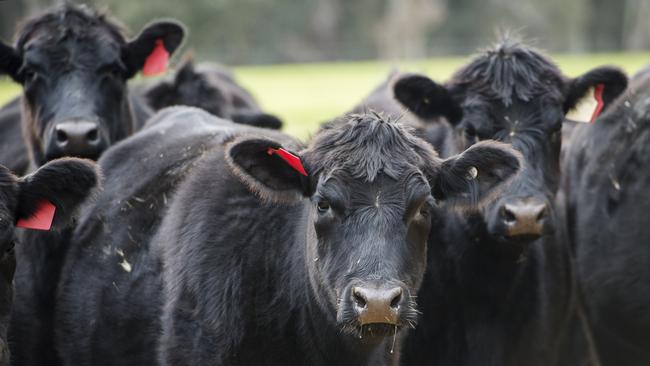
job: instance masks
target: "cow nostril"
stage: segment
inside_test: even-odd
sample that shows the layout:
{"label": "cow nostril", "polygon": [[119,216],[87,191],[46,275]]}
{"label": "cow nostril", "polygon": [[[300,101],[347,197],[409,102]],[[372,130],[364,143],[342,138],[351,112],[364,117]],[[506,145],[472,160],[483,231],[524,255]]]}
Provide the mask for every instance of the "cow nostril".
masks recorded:
{"label": "cow nostril", "polygon": [[96,129],[91,129],[86,135],[87,140],[91,142],[96,142],[98,139],[98,130]]}
{"label": "cow nostril", "polygon": [[547,215],[547,208],[545,205],[540,211],[536,218],[536,219],[538,222],[543,220]]}
{"label": "cow nostril", "polygon": [[68,138],[66,132],[61,129],[57,129],[56,132],[56,139],[58,143],[63,143],[67,142]]}
{"label": "cow nostril", "polygon": [[356,306],[362,309],[367,307],[367,301],[365,297],[355,288],[352,294],[353,300]]}
{"label": "cow nostril", "polygon": [[390,302],[390,307],[394,309],[397,309],[399,306],[402,299],[402,290],[400,289],[399,291]]}
{"label": "cow nostril", "polygon": [[502,215],[504,219],[505,222],[511,224],[516,222],[517,220],[515,213],[506,207],[502,207]]}

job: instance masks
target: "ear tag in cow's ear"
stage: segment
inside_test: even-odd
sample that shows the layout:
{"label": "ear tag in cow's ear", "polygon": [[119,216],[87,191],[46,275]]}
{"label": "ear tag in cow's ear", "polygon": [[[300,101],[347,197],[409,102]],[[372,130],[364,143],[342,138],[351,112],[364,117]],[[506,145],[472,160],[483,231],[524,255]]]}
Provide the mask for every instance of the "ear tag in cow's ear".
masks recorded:
{"label": "ear tag in cow's ear", "polygon": [[50,230],[54,217],[56,209],[55,205],[48,201],[44,200],[39,202],[37,209],[31,217],[24,219],[19,219],[17,223],[16,222],[16,227],[29,229],[40,230]]}
{"label": "ear tag in cow's ear", "polygon": [[478,170],[475,166],[471,166],[468,170],[467,175],[468,180],[473,180],[477,178],[478,174]]}
{"label": "ear tag in cow's ear", "polygon": [[282,148],[276,149],[270,148],[266,151],[270,155],[276,154],[284,160],[294,169],[304,176],[308,176],[308,175],[302,164],[300,157],[297,156]]}
{"label": "ear tag in cow's ear", "polygon": [[604,103],[602,97],[604,89],[604,84],[600,83],[593,87],[589,88],[585,96],[577,103],[576,107],[569,112],[566,116],[566,119],[577,122],[588,123],[594,122],[601,112],[604,107]]}
{"label": "ear tag in cow's ear", "polygon": [[167,67],[170,55],[168,51],[165,48],[162,39],[158,39],[155,43],[155,46],[153,50],[146,60],[143,69],[143,75],[148,76],[154,76],[163,73],[167,70]]}

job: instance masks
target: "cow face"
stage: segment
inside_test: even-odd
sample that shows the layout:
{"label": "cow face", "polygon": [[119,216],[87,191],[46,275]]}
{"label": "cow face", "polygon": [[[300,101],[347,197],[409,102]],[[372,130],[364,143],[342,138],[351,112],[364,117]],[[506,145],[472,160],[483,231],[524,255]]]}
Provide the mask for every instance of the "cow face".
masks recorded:
{"label": "cow face", "polygon": [[417,311],[414,296],[420,285],[425,271],[427,238],[432,226],[432,216],[439,211],[438,201],[454,202],[456,206],[473,206],[495,193],[500,185],[518,170],[519,158],[514,151],[497,143],[479,143],[464,153],[442,161],[424,141],[413,136],[409,128],[384,120],[377,114],[349,116],[322,128],[305,151],[292,157],[280,152],[280,143],[264,138],[246,138],[232,142],[226,153],[227,159],[235,174],[259,196],[275,202],[294,203],[303,202],[305,216],[297,226],[305,230],[296,236],[304,243],[305,262],[308,267],[311,285],[320,304],[345,333],[370,339],[395,333],[401,327],[415,325]]}
{"label": "cow face", "polygon": [[74,156],[95,159],[112,143],[130,134],[133,129],[133,117],[128,99],[126,81],[142,69],[146,59],[160,43],[171,54],[180,44],[184,35],[183,27],[175,22],[159,22],[148,25],[135,39],[127,42],[123,36],[119,26],[104,16],[96,14],[88,9],[71,5],[67,5],[28,22],[19,33],[15,47],[0,43],[0,73],[5,73],[24,86],[23,130],[33,158],[37,166],[57,157]]}
{"label": "cow face", "polygon": [[47,201],[55,205],[54,228],[63,227],[77,205],[81,203],[98,183],[98,173],[94,164],[90,161],[70,158],[54,161],[42,167],[34,173],[20,179],[11,174],[8,169],[0,166],[0,365],[9,365],[9,351],[7,346],[6,339],[13,298],[13,278],[16,265],[16,259],[13,248],[16,243],[15,226],[19,219],[27,220],[35,214],[39,207],[41,202]]}
{"label": "cow face", "polygon": [[483,212],[468,219],[485,230],[492,239],[507,243],[526,244],[553,230],[554,221],[551,203],[558,186],[561,130],[565,114],[576,107],[582,99],[592,97],[594,89],[600,89],[601,109],[606,106],[626,88],[627,77],[617,69],[605,67],[597,68],[575,79],[564,78],[556,66],[536,51],[518,44],[505,43],[492,50],[488,51],[457,72],[447,85],[440,85],[425,77],[416,75],[406,76],[396,83],[394,90],[396,98],[421,118],[446,117],[455,129],[455,139],[459,149],[465,149],[480,141],[491,139],[508,143],[522,154],[526,163],[522,172],[503,192],[503,196],[484,208]]}

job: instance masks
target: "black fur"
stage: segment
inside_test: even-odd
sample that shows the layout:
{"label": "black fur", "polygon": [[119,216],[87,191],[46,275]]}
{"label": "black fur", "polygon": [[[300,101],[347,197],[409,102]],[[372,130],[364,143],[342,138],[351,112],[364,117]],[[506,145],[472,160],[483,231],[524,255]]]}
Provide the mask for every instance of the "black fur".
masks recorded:
{"label": "black fur", "polygon": [[20,98],[16,97],[0,110],[0,163],[6,167],[16,175],[22,175],[27,173],[29,165],[29,155],[23,139],[20,121],[21,111],[21,107]]}
{"label": "black fur", "polygon": [[125,82],[140,70],[157,39],[161,38],[170,54],[179,46],[184,36],[184,28],[176,22],[164,21],[150,24],[133,40],[127,41],[122,27],[114,20],[87,7],[65,4],[27,21],[18,31],[16,45],[12,47],[2,44],[0,60],[9,59],[19,64],[19,68],[0,65],[0,72],[7,73],[23,86],[23,133],[32,160],[38,166],[51,159],[68,155],[67,147],[59,147],[53,142],[56,137],[55,126],[61,122],[84,121],[97,123],[99,143],[92,149],[70,152],[80,157],[96,159],[107,146],[123,138],[133,132],[135,124]]}
{"label": "black fur", "polygon": [[[462,150],[480,141],[492,139],[508,143],[523,155],[523,171],[477,212],[465,212],[442,218],[442,230],[433,232],[429,248],[428,271],[422,291],[418,295],[424,305],[420,325],[407,339],[403,360],[405,365],[439,364],[468,365],[552,365],[559,360],[569,317],[573,314],[573,281],[567,252],[553,206],[559,180],[560,133],[564,115],[591,86],[605,83],[606,105],[625,88],[627,80],[621,70],[610,68],[596,69],[576,79],[567,79],[551,61],[537,50],[511,40],[504,40],[493,48],[482,52],[460,70],[445,84],[438,84],[423,76],[407,76],[395,85],[395,97],[422,118],[440,115],[454,115],[459,118],[448,118],[454,132],[443,131],[448,140],[440,148],[444,155]],[[504,206],[521,199],[534,200],[545,205],[541,237],[508,237]],[[498,177],[501,172],[487,169]]]}
{"label": "black fur", "polygon": [[[132,133],[135,127],[134,110],[147,113],[144,108],[134,108],[130,101],[126,83],[141,67],[156,38],[161,37],[171,54],[178,46],[184,34],[183,26],[174,22],[160,22],[149,25],[135,39],[128,41],[121,26],[109,17],[84,6],[65,4],[29,20],[18,30],[14,47],[2,46],[0,59],[20,63],[19,69],[0,64],[0,72],[6,73],[23,86],[22,109],[20,115],[13,113],[16,125],[22,122],[22,131],[32,167],[39,167],[54,158],[71,155],[96,159],[105,148]],[[12,315],[10,331],[11,345],[16,364],[57,365],[57,359],[53,345],[53,313],[56,287],[69,232],[65,230],[57,233],[25,233],[22,238],[23,244],[17,251],[18,265],[15,278],[17,288],[15,296],[17,310]],[[56,125],[62,122],[83,122],[97,122],[99,143],[93,148],[83,151],[69,151],[53,142],[56,138]],[[1,156],[0,161],[19,158],[15,156]],[[62,184],[70,184],[69,180],[61,180]],[[62,188],[53,184],[51,188]],[[11,143],[18,144],[20,139]]]}
{"label": "black fur", "polygon": [[163,108],[178,105],[198,107],[218,117],[228,119],[238,123],[259,127],[274,129],[281,129],[282,121],[275,116],[263,113],[259,105],[249,92],[237,83],[230,71],[219,65],[211,63],[201,63],[195,66],[192,60],[188,59],[179,69],[173,79],[163,79],[148,85],[140,86],[139,91],[155,111]]}
{"label": "black fur", "polygon": [[[411,135],[411,130],[373,114],[350,116],[323,127],[307,147],[278,132],[241,126],[220,120],[196,109],[178,108],[164,110],[143,130],[108,151],[99,161],[106,173],[106,189],[94,205],[86,209],[74,235],[59,289],[56,339],[65,364],[134,365],[155,363],[156,344],[161,364],[390,364],[398,353],[402,329],[411,326],[416,314],[414,299],[409,296],[417,291],[424,270],[425,242],[430,216],[437,209],[431,197],[431,186],[444,164],[425,142]],[[350,286],[367,282],[388,283],[404,288],[399,324],[391,326],[360,327],[349,308]],[[282,147],[300,156],[310,178],[305,178],[267,150]],[[509,149],[488,144],[478,147],[508,167],[515,155]],[[468,188],[455,187],[454,192],[467,192],[471,183],[455,180]],[[393,355],[390,351],[394,335],[397,339]],[[329,208],[317,211],[326,201]],[[276,193],[294,191],[291,196]]]}
{"label": "black fur", "polygon": [[19,179],[4,167],[0,165],[0,365],[8,366],[10,359],[7,335],[13,304],[14,291],[13,280],[16,267],[16,257],[14,244],[18,242],[18,251],[23,244],[14,227],[18,219],[30,217],[41,200],[47,200],[55,204],[57,210],[55,216],[54,229],[63,229],[76,207],[85,199],[98,183],[99,176],[95,166],[89,162],[76,159],[61,159],[48,164],[29,176]]}
{"label": "black fur", "polygon": [[635,79],[626,93],[620,97],[607,113],[592,124],[576,126],[572,139],[572,144],[564,156],[562,187],[565,199],[570,241],[588,325],[595,343],[592,353],[601,365],[646,365],[650,363],[650,339],[646,336],[650,330],[650,316],[646,310],[650,305],[650,275],[647,264],[650,253],[648,242],[650,231],[646,217],[650,203],[648,188],[650,177],[647,167],[650,163],[650,107],[649,103],[650,77],[643,75]]}

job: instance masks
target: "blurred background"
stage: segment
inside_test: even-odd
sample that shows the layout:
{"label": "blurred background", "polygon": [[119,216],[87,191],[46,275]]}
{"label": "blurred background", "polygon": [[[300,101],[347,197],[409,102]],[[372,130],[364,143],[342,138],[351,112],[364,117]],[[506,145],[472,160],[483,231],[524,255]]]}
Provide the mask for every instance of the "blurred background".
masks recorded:
{"label": "blurred background", "polygon": [[[173,17],[185,23],[191,31],[184,50],[191,50],[196,59],[214,61],[233,66],[238,77],[261,101],[265,108],[286,118],[290,132],[304,136],[321,121],[344,112],[358,102],[395,67],[406,70],[424,72],[443,81],[474,52],[493,43],[499,30],[514,31],[530,44],[549,52],[567,75],[574,75],[598,64],[617,64],[632,73],[650,61],[650,17],[650,0],[313,0],[72,0],[106,10],[126,24],[133,34],[153,18]],[[10,42],[16,26],[25,18],[63,0],[0,0],[0,38]],[[20,91],[0,82],[0,103]]]}

